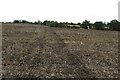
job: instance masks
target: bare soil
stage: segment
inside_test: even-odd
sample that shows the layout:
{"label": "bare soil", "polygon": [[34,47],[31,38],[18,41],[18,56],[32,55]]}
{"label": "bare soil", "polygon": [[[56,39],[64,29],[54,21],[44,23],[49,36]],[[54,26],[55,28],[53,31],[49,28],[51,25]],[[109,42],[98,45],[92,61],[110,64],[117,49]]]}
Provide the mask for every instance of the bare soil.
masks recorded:
{"label": "bare soil", "polygon": [[24,24],[3,24],[2,31],[2,61],[3,77],[6,78],[49,78],[53,77],[60,78],[94,78],[92,77],[101,78],[117,78],[118,76],[118,32],[116,31],[103,31],[91,30],[64,28],[54,28],[40,25]]}

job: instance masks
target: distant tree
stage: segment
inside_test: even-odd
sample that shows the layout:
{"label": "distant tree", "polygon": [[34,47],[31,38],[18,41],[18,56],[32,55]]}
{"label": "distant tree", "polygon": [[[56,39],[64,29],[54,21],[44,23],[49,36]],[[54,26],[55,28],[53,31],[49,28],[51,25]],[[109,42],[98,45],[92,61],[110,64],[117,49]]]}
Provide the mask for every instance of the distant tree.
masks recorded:
{"label": "distant tree", "polygon": [[81,25],[82,28],[87,29],[91,29],[91,26],[90,21],[85,20],[84,22],[83,20],[83,23]]}
{"label": "distant tree", "polygon": [[58,22],[56,21],[49,21],[45,20],[43,23],[43,25],[46,25],[50,27],[59,27],[60,26]]}
{"label": "distant tree", "polygon": [[104,23],[100,21],[101,22],[95,22],[93,25],[94,29],[99,30],[104,30],[105,28],[105,27]]}
{"label": "distant tree", "polygon": [[52,22],[50,21],[46,21],[46,25],[50,27],[51,27]]}
{"label": "distant tree", "polygon": [[58,27],[58,23],[59,22],[55,21],[53,27]]}
{"label": "distant tree", "polygon": [[39,23],[35,21],[34,24],[38,24]]}
{"label": "distant tree", "polygon": [[14,20],[13,23],[21,23],[21,20]]}
{"label": "distant tree", "polygon": [[30,23],[28,21],[24,20],[22,20],[22,23]]}
{"label": "distant tree", "polygon": [[112,20],[109,24],[110,30],[115,30],[120,31],[120,22],[119,22],[115,19],[116,20]]}
{"label": "distant tree", "polygon": [[47,25],[47,21],[48,22],[46,19],[43,23],[43,25]]}
{"label": "distant tree", "polygon": [[81,23],[77,23],[77,25],[81,25]]}
{"label": "distant tree", "polygon": [[13,23],[31,23],[27,21],[25,20],[21,20],[23,21],[19,20],[14,20]]}
{"label": "distant tree", "polygon": [[66,27],[64,23],[60,22],[59,24],[58,22],[58,27]]}
{"label": "distant tree", "polygon": [[71,22],[70,25],[74,25],[75,24]]}
{"label": "distant tree", "polygon": [[50,27],[58,27],[58,22],[57,21],[53,22],[55,21],[50,21],[49,24]]}

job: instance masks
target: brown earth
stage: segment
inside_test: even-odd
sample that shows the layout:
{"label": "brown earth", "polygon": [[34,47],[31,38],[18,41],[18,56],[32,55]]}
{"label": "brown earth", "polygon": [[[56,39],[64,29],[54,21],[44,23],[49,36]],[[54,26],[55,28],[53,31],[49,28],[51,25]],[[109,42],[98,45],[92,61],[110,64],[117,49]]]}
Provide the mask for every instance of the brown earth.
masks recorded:
{"label": "brown earth", "polygon": [[7,78],[49,78],[53,77],[60,78],[89,78],[93,77],[100,78],[117,78],[118,76],[118,32],[116,31],[103,31],[91,30],[64,28],[51,28],[46,26],[27,24],[3,24],[2,31],[2,59],[3,78]]}

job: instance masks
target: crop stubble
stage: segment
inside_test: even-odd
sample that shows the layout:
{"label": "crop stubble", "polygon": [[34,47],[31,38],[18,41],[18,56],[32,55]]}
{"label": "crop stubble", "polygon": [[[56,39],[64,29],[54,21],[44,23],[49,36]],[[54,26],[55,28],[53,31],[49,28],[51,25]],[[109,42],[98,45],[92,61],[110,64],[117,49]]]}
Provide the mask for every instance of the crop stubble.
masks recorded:
{"label": "crop stubble", "polygon": [[80,29],[60,28],[52,28],[44,26],[37,25],[23,24],[3,24],[2,35],[2,45],[3,43],[2,50],[2,55],[3,61],[2,59],[3,73],[3,77],[7,78],[11,78],[15,77],[20,78],[32,78],[30,77],[49,78],[54,77],[61,78],[87,78],[94,77],[105,78],[105,77],[109,78],[113,78],[118,77],[118,33],[115,31],[106,31],[86,30]]}

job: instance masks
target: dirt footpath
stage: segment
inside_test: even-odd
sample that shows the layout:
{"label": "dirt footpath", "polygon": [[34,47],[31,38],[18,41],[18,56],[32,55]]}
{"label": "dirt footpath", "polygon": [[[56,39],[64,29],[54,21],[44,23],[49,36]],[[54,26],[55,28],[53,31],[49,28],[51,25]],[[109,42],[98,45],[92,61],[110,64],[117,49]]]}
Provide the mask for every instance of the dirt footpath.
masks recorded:
{"label": "dirt footpath", "polygon": [[[3,61],[2,60],[3,66],[3,77],[8,78],[49,78],[53,77],[60,78],[87,78],[94,77],[105,78],[105,77],[109,78],[113,78],[118,77],[117,65],[117,32],[102,32],[90,31],[90,33],[89,33],[85,30],[81,30],[61,28],[51,28],[43,26],[26,24],[27,25],[21,24],[4,24],[3,27],[3,42],[2,40],[3,45],[2,49],[3,49],[2,53]],[[103,41],[104,35],[109,38],[105,38]],[[94,34],[95,35],[90,35],[90,34]],[[96,34],[93,33],[98,33]]]}

